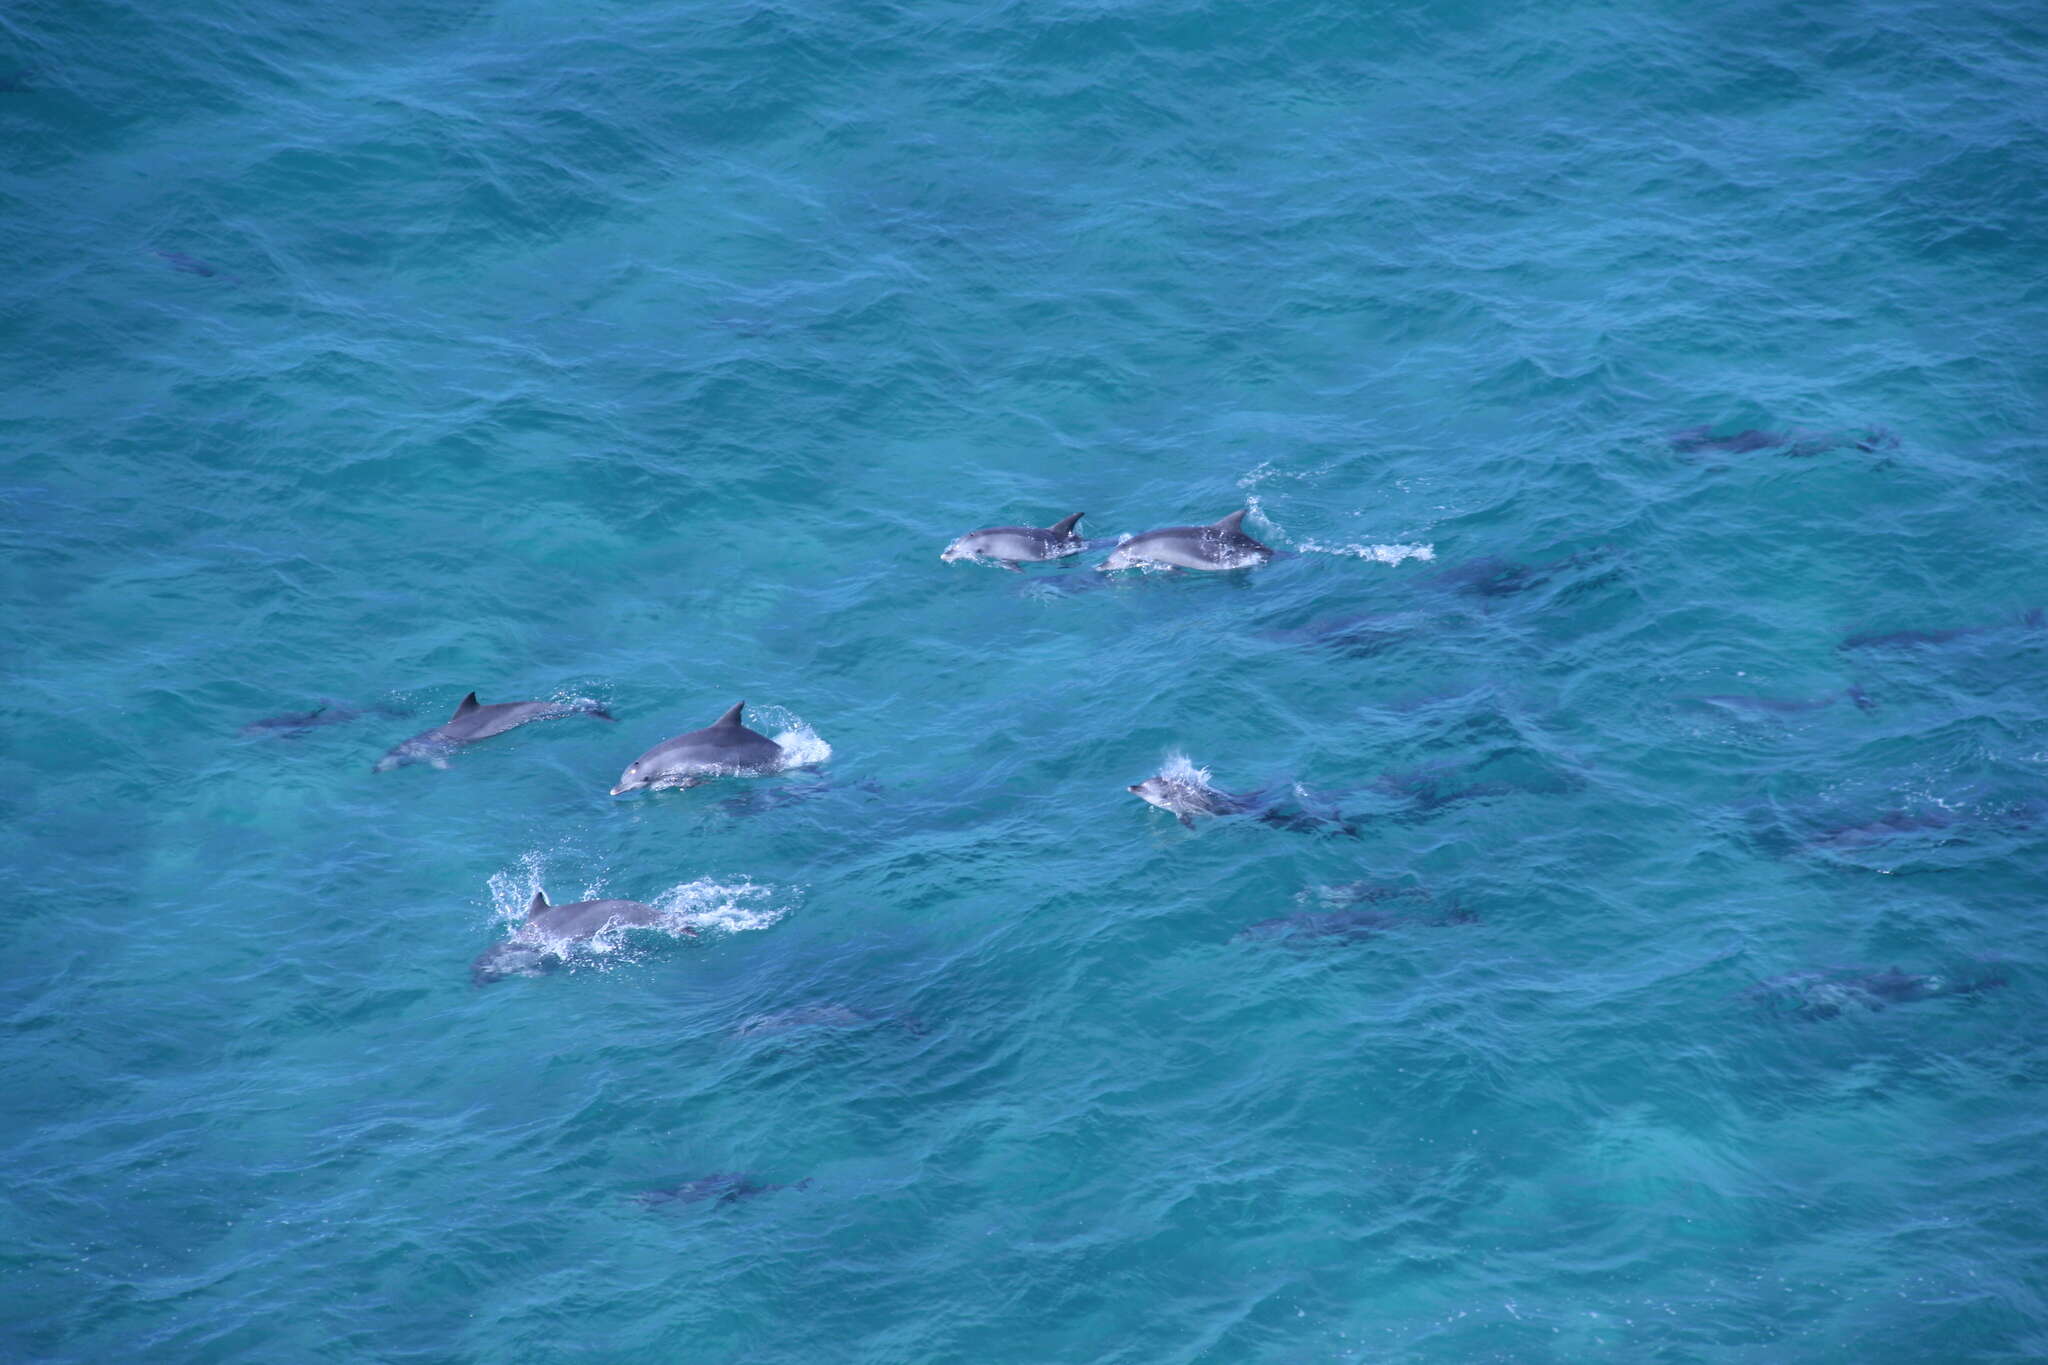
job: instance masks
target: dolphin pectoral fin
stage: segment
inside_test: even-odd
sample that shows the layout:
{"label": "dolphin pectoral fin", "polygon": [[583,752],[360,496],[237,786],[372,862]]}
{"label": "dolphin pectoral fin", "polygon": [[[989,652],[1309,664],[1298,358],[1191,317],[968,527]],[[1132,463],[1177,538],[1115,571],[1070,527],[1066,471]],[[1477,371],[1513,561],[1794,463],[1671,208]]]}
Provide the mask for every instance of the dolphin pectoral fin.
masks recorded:
{"label": "dolphin pectoral fin", "polygon": [[446,770],[450,767],[447,757],[442,754],[434,754],[427,759],[431,766],[438,770]]}
{"label": "dolphin pectoral fin", "polygon": [[1195,828],[1195,823],[1191,815],[1187,813],[1180,813],[1177,818],[1180,824],[1186,828],[1191,829]]}
{"label": "dolphin pectoral fin", "polygon": [[602,708],[593,708],[586,711],[585,714],[608,722],[616,722],[616,717]]}
{"label": "dolphin pectoral fin", "polygon": [[997,559],[989,561],[1000,568],[1015,574],[1022,574],[1022,570],[1012,561]]}

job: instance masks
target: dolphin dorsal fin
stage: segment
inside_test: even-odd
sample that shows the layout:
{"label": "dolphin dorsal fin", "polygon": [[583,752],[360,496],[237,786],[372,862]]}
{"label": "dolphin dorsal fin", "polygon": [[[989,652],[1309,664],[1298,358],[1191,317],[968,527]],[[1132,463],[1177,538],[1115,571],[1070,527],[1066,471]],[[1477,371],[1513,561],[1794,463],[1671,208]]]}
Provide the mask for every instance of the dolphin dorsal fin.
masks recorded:
{"label": "dolphin dorsal fin", "polygon": [[1241,534],[1241,522],[1247,514],[1248,509],[1240,509],[1212,524],[1213,528],[1225,534]]}
{"label": "dolphin dorsal fin", "polygon": [[479,708],[480,704],[476,692],[471,691],[458,705],[451,719],[458,718]]}
{"label": "dolphin dorsal fin", "polygon": [[1050,534],[1062,537],[1068,537],[1073,535],[1076,524],[1084,517],[1086,513],[1076,513],[1059,521],[1047,528]]}
{"label": "dolphin dorsal fin", "polygon": [[527,917],[529,920],[551,907],[544,892],[537,890],[527,908]]}
{"label": "dolphin dorsal fin", "polygon": [[745,704],[743,700],[736,703],[716,721],[711,728],[739,728],[742,724],[742,716]]}

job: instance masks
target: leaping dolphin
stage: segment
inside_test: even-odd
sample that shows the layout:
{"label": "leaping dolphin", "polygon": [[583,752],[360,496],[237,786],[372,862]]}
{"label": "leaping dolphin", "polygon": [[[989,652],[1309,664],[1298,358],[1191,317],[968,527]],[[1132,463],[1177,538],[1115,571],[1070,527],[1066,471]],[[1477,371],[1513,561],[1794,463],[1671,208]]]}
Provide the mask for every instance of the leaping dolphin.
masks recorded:
{"label": "leaping dolphin", "polygon": [[1248,508],[1230,514],[1212,525],[1167,527],[1142,533],[1120,544],[1098,568],[1104,572],[1150,564],[1182,569],[1225,571],[1256,566],[1270,561],[1276,552],[1240,530]]}
{"label": "leaping dolphin", "polygon": [[[551,906],[543,891],[537,891],[529,904],[526,920],[513,935],[480,955],[472,965],[472,979],[477,985],[487,984],[515,974],[536,975],[544,958],[556,954],[570,942],[587,940],[611,926],[649,926],[663,921],[662,911],[644,903],[618,899],[594,900]],[[682,932],[695,937],[696,930],[683,924]]]}
{"label": "leaping dolphin", "polygon": [[662,742],[647,751],[625,769],[618,784],[609,793],[615,796],[635,790],[659,787],[690,787],[716,776],[753,776],[775,771],[785,763],[787,754],[775,741],[746,727],[741,720],[745,702],[736,703],[712,725]]}
{"label": "leaping dolphin", "polygon": [[425,761],[438,768],[446,768],[448,755],[458,748],[502,733],[530,722],[582,714],[610,722],[616,719],[595,703],[580,702],[567,704],[549,701],[529,701],[486,705],[480,704],[475,691],[465,697],[447,722],[421,733],[394,747],[374,765],[373,771],[382,773],[399,766]]}
{"label": "leaping dolphin", "polygon": [[1075,513],[1046,528],[1014,526],[988,528],[967,533],[956,539],[941,554],[942,562],[992,562],[1009,571],[1021,573],[1016,564],[1023,561],[1048,561],[1078,553],[1087,548],[1087,541],[1075,533],[1075,527],[1085,514]]}

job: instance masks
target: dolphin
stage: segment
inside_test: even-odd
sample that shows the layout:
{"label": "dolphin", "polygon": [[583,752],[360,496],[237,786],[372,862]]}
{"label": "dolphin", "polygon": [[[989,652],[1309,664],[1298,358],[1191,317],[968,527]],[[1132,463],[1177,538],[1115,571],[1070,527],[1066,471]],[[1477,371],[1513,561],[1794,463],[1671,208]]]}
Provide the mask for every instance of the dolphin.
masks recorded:
{"label": "dolphin", "polygon": [[1341,832],[1356,838],[1357,830],[1342,819],[1277,810],[1267,791],[1239,794],[1218,789],[1208,782],[1208,770],[1196,767],[1184,757],[1175,755],[1160,773],[1125,789],[1147,803],[1174,814],[1185,828],[1194,828],[1196,816],[1211,817],[1251,813],[1264,824],[1306,832],[1326,824],[1335,826]]}
{"label": "dolphin", "polygon": [[1883,971],[1858,970],[1811,970],[1791,972],[1760,983],[1749,992],[1760,1003],[1810,1021],[1835,1018],[1853,1006],[1877,1013],[1892,1005],[1950,996],[1971,996],[2008,985],[2006,978],[1994,970],[1976,976],[1948,977],[1937,974],[1912,974],[1895,966]]}
{"label": "dolphin", "polygon": [[751,1016],[732,1029],[733,1036],[741,1038],[782,1034],[808,1028],[852,1029],[883,1023],[893,1023],[916,1037],[928,1032],[923,1022],[915,1017],[868,1013],[838,1004],[818,1004]]}
{"label": "dolphin", "polygon": [[[550,905],[544,893],[537,891],[529,904],[526,919],[513,935],[480,955],[472,965],[472,981],[480,986],[514,975],[538,975],[544,958],[561,955],[560,949],[572,942],[590,939],[612,925],[642,927],[664,922],[665,917],[659,909],[637,901],[610,899],[577,902],[556,906]],[[697,930],[684,924],[681,932],[694,937]]]}
{"label": "dolphin", "polygon": [[168,263],[174,270],[206,277],[221,277],[231,280],[238,278],[204,261],[179,251],[153,249],[152,254]]}
{"label": "dolphin", "polygon": [[1416,924],[1443,927],[1476,922],[1477,915],[1455,906],[1444,919],[1426,921],[1356,907],[1325,912],[1304,912],[1271,918],[1253,923],[1233,936],[1232,941],[1276,940],[1303,943],[1319,940],[1364,941],[1393,928]]}
{"label": "dolphin", "polygon": [[735,1203],[742,1199],[786,1189],[804,1190],[813,1182],[807,1178],[791,1185],[755,1183],[746,1173],[715,1173],[676,1187],[638,1192],[631,1197],[644,1208],[653,1208],[672,1203],[693,1203],[711,1200],[720,1205]]}
{"label": "dolphin", "polygon": [[[1884,633],[1868,633],[1853,635],[1844,639],[1839,647],[1845,649],[1877,647],[1893,647],[1943,644],[1958,639],[2002,629],[2002,625],[1968,626],[1928,630],[1907,630]],[[2048,623],[2048,614],[2036,607],[2023,613],[2015,623],[2022,628],[2037,629]]]}
{"label": "dolphin", "polygon": [[1109,571],[1151,564],[1174,568],[1210,571],[1227,571],[1264,564],[1272,559],[1276,552],[1242,532],[1241,525],[1248,509],[1235,512],[1210,525],[1169,527],[1145,532],[1121,543],[1098,568]]}
{"label": "dolphin", "polygon": [[626,768],[610,794],[616,796],[630,791],[658,787],[690,787],[716,776],[760,775],[777,770],[787,758],[784,750],[773,740],[744,726],[741,719],[745,702],[736,703],[712,725],[662,742],[647,751]]}
{"label": "dolphin", "polygon": [[[245,736],[272,735],[287,738],[296,738],[315,728],[347,723],[370,713],[335,701],[328,701],[308,711],[265,717],[243,726],[240,733]],[[380,705],[373,708],[378,715],[401,717],[411,714],[409,710],[389,705]]]}
{"label": "dolphin", "polygon": [[1788,455],[1794,457],[1812,457],[1847,444],[1867,453],[1897,448],[1897,436],[1882,427],[1860,432],[1837,433],[1821,432],[1779,432],[1757,429],[1746,429],[1727,435],[1716,435],[1711,426],[1699,426],[1670,433],[1672,448],[1683,453],[1711,450],[1744,453],[1767,449],[1785,448]]}
{"label": "dolphin", "polygon": [[988,528],[967,533],[954,540],[941,554],[942,562],[992,562],[1009,571],[1021,573],[1016,564],[1023,561],[1048,561],[1078,553],[1087,548],[1087,541],[1075,533],[1075,527],[1085,514],[1075,513],[1046,528],[1014,526]]}
{"label": "dolphin", "polygon": [[1757,695],[1711,694],[1685,699],[1694,703],[1715,706],[1731,710],[1785,714],[1796,714],[1814,711],[1832,706],[1838,699],[1847,696],[1860,710],[1873,711],[1878,703],[1858,685],[1852,685],[1842,693],[1830,692],[1816,698],[1794,699],[1775,698]]}
{"label": "dolphin", "polygon": [[616,718],[594,703],[564,704],[545,700],[482,705],[474,691],[465,697],[447,722],[417,735],[392,748],[374,766],[373,771],[381,773],[400,766],[425,761],[440,769],[447,767],[447,756],[456,748],[482,740],[534,721],[584,714],[610,722]]}

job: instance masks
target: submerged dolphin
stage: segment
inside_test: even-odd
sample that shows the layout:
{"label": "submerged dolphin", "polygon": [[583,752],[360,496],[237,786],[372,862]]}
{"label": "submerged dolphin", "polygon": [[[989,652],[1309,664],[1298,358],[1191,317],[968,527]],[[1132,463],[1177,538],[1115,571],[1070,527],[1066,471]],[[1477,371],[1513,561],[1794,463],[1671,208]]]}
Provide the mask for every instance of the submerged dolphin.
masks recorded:
{"label": "submerged dolphin", "polygon": [[630,791],[656,787],[689,787],[715,776],[760,775],[781,768],[788,755],[773,739],[745,727],[741,719],[745,702],[737,702],[712,725],[662,742],[647,751],[626,768],[610,794],[616,796]]}
{"label": "submerged dolphin", "polygon": [[[544,893],[537,891],[529,905],[526,920],[513,935],[480,955],[472,965],[472,981],[480,986],[516,974],[531,975],[539,973],[544,957],[560,956],[560,950],[571,942],[587,940],[611,926],[649,926],[664,921],[663,912],[652,906],[631,900],[605,899],[551,906]],[[697,930],[683,924],[682,932],[694,937]]]}
{"label": "submerged dolphin", "polygon": [[[1944,644],[1957,639],[2002,629],[2002,625],[1983,625],[1927,630],[1907,630],[1883,633],[1868,633],[1853,635],[1844,639],[1839,647],[1844,649],[1878,647],[1891,647]],[[2015,623],[2022,628],[2037,629],[2048,623],[2048,616],[2041,608],[2027,610]]]}
{"label": "submerged dolphin", "polygon": [[1241,523],[1248,510],[1239,510],[1210,525],[1168,527],[1142,533],[1120,544],[1098,568],[1107,571],[1153,564],[1174,568],[1214,571],[1236,570],[1270,562],[1276,552],[1241,531]]}
{"label": "submerged dolphin", "polygon": [[872,1014],[837,1004],[823,1004],[799,1007],[768,1014],[757,1014],[743,1021],[732,1030],[733,1036],[741,1038],[781,1034],[809,1028],[853,1029],[884,1023],[893,1023],[915,1036],[927,1032],[924,1023],[915,1017]]}
{"label": "submerged dolphin", "polygon": [[1075,526],[1086,515],[1078,512],[1046,528],[1015,526],[988,528],[967,533],[956,539],[941,554],[942,562],[992,562],[1009,571],[1022,573],[1016,566],[1020,561],[1047,561],[1075,554],[1088,547],[1086,540],[1075,533]]}
{"label": "submerged dolphin", "polygon": [[1878,1013],[1891,1005],[1949,996],[1971,996],[2008,985],[2006,978],[1994,970],[1976,976],[1948,977],[1936,974],[1910,974],[1894,966],[1884,971],[1850,970],[1792,972],[1760,983],[1750,991],[1759,1003],[1807,1020],[1833,1019],[1852,1006]]}
{"label": "submerged dolphin", "polygon": [[1785,448],[1788,455],[1795,457],[1811,457],[1846,444],[1866,453],[1896,448],[1899,438],[1884,428],[1874,428],[1864,432],[1835,433],[1819,432],[1779,432],[1757,429],[1745,429],[1728,435],[1717,435],[1711,426],[1699,426],[1670,433],[1672,448],[1685,454],[1712,449],[1741,454],[1764,449]]}
{"label": "submerged dolphin", "polygon": [[1712,694],[1684,699],[1697,704],[1710,705],[1732,710],[1784,714],[1799,714],[1827,708],[1843,697],[1853,701],[1857,708],[1866,711],[1875,710],[1877,703],[1860,686],[1851,684],[1843,693],[1830,692],[1815,698],[1791,699],[1742,694]]}
{"label": "submerged dolphin", "polygon": [[1298,831],[1312,831],[1324,825],[1335,826],[1338,831],[1356,838],[1357,830],[1341,818],[1278,810],[1265,791],[1237,795],[1210,785],[1207,770],[1196,767],[1184,757],[1174,756],[1160,773],[1126,789],[1147,803],[1174,814],[1185,828],[1194,828],[1196,816],[1211,817],[1252,813],[1261,822]]}
{"label": "submerged dolphin", "polygon": [[486,739],[530,722],[582,714],[610,722],[616,719],[594,703],[566,704],[548,701],[531,701],[485,705],[480,704],[474,691],[462,700],[448,722],[421,733],[394,747],[374,765],[373,771],[382,773],[399,766],[425,761],[438,768],[446,768],[448,755],[459,747]]}
{"label": "submerged dolphin", "polygon": [[808,1178],[789,1185],[756,1183],[745,1173],[715,1173],[676,1187],[638,1192],[631,1197],[644,1208],[653,1208],[672,1203],[690,1203],[713,1201],[720,1205],[738,1202],[742,1199],[787,1189],[804,1190],[813,1182]]}
{"label": "submerged dolphin", "polygon": [[[287,738],[298,737],[316,728],[347,723],[361,718],[369,713],[338,702],[329,701],[308,711],[261,718],[242,727],[241,732],[244,736],[271,735]],[[410,715],[410,711],[390,705],[380,705],[374,708],[377,714],[394,717]]]}

